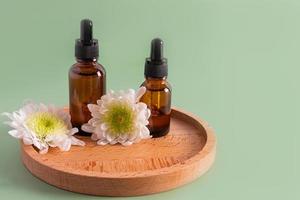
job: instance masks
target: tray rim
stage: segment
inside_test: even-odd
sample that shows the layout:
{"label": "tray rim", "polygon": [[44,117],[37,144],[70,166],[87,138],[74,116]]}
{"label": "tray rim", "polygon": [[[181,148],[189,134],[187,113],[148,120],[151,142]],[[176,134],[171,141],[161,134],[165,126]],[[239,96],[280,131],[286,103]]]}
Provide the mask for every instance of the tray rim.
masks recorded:
{"label": "tray rim", "polygon": [[[215,158],[216,148],[216,137],[212,128],[208,123],[196,115],[194,114],[172,106],[172,113],[179,114],[183,115],[188,118],[192,118],[196,121],[202,126],[206,133],[206,142],[201,150],[197,153],[191,157],[187,159],[182,162],[177,163],[168,167],[161,168],[152,170],[147,170],[140,172],[123,172],[115,174],[113,173],[82,171],[84,170],[71,172],[65,169],[58,168],[54,166],[47,165],[42,162],[41,158],[37,159],[33,158],[30,154],[26,153],[24,149],[26,147],[21,141],[21,145],[22,159],[24,164],[28,170],[28,166],[24,162],[24,156],[26,156],[43,166],[50,169],[67,174],[92,178],[125,179],[145,178],[148,177],[164,175],[173,173],[190,167],[211,154],[213,154],[213,160],[209,167],[213,162]],[[35,175],[32,171],[31,173]]]}

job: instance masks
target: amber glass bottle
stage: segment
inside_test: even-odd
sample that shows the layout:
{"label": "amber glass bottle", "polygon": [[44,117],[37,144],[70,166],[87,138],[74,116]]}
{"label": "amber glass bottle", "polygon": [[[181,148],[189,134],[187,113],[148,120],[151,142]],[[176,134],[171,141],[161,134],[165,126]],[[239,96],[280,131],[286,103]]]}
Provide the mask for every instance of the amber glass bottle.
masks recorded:
{"label": "amber glass bottle", "polygon": [[171,102],[171,85],[167,82],[168,68],[167,63],[167,59],[163,57],[163,41],[158,38],[152,40],[151,47],[151,57],[146,59],[145,68],[145,81],[141,86],[146,86],[146,93],[141,97],[140,101],[145,103],[151,111],[151,114],[148,127],[150,131],[150,134],[154,137],[160,137],[165,135],[169,132],[170,126]]}
{"label": "amber glass bottle", "polygon": [[87,105],[92,103],[95,104],[99,98],[100,99],[102,95],[106,93],[106,77],[105,70],[103,66],[97,62],[98,56],[98,40],[93,39],[92,32],[92,22],[86,19],[81,21],[81,38],[76,40],[75,51],[75,55],[77,62],[73,65],[69,71],[69,101],[71,120],[73,126],[79,128],[79,135],[91,135],[81,130],[81,126],[88,121],[91,117],[90,111],[88,110]]}

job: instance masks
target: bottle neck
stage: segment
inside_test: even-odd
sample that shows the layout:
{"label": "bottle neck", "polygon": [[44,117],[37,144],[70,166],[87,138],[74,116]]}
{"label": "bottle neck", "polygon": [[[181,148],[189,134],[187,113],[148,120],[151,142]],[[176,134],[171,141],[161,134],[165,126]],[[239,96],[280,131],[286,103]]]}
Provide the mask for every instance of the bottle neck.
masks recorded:
{"label": "bottle neck", "polygon": [[146,79],[144,85],[145,86],[147,87],[145,88],[157,89],[157,90],[165,88],[168,84],[166,75],[165,77],[160,78],[146,77]]}
{"label": "bottle neck", "polygon": [[169,84],[167,80],[167,79],[166,75],[165,77],[159,78],[146,77],[146,79],[144,83],[143,82],[143,86],[144,86],[149,89],[154,90],[161,90],[167,87],[168,87]]}
{"label": "bottle neck", "polygon": [[97,63],[98,59],[99,58],[86,59],[82,59],[76,58],[76,60],[78,63],[85,64],[93,64]]}
{"label": "bottle neck", "polygon": [[149,77],[145,77],[146,81],[159,82],[166,81],[167,80],[167,76],[166,76],[159,78]]}

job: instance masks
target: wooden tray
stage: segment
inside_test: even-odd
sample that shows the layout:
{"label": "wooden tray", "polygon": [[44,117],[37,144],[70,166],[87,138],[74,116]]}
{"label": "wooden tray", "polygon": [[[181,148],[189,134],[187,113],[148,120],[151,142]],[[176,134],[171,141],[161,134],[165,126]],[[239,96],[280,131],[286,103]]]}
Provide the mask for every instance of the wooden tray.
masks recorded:
{"label": "wooden tray", "polygon": [[206,172],[211,166],[215,159],[216,147],[216,141],[213,131],[208,124],[197,117],[183,111],[176,109],[172,109],[171,120],[171,129],[169,134],[165,137],[145,140],[127,147],[120,145],[115,145],[97,146],[96,143],[88,138],[81,138],[88,144],[84,147],[79,147],[73,146],[69,152],[61,152],[56,148],[52,148],[47,154],[43,155],[39,154],[32,146],[26,146],[22,144],[22,159],[24,164],[31,173],[37,177],[50,184],[63,189],[75,192],[94,195],[113,196],[132,196],[150,194],[168,190],[178,187],[194,180]]}

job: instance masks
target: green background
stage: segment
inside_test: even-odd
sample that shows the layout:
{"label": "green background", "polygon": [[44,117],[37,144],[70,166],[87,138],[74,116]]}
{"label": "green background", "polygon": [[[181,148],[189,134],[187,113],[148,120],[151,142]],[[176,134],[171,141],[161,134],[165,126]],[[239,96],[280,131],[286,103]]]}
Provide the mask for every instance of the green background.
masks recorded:
{"label": "green background", "polygon": [[[197,181],[175,190],[148,196],[136,197],[132,199],[174,199],[245,199],[300,199],[300,172],[299,146],[300,134],[300,96],[299,92],[300,78],[300,1],[294,0],[194,0],[177,1],[167,0],[130,0],[118,1],[106,0],[82,1],[74,0],[70,1],[54,0],[48,1],[28,0],[24,1],[0,0],[0,112],[17,110],[25,99],[31,99],[37,102],[52,103],[62,106],[66,105],[68,101],[67,73],[69,68],[74,62],[74,39],[79,37],[79,21],[83,18],[92,18],[95,27],[94,33],[100,42],[100,62],[106,67],[108,88],[114,90],[138,87],[143,80],[144,59],[149,55],[149,48],[151,39],[158,36],[165,40],[165,54],[169,61],[169,79],[173,87],[173,105],[191,111],[207,121],[215,129],[218,141],[216,162],[211,170]],[[23,166],[20,160],[18,142],[7,134],[8,128],[2,124],[5,118],[1,116],[0,135],[0,198],[11,199],[19,198],[32,200],[49,199],[85,199],[87,196],[60,190],[33,177]],[[108,197],[90,197],[88,198],[105,199]]]}

